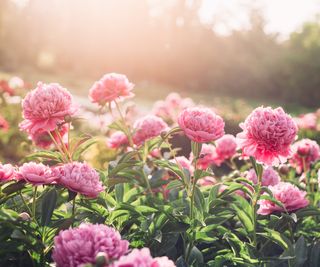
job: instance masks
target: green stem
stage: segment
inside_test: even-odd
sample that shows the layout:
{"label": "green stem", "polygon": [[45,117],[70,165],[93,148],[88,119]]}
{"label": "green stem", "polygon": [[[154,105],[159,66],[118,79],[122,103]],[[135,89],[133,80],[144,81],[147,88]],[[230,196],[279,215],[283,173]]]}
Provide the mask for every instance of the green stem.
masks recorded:
{"label": "green stem", "polygon": [[47,132],[55,145],[57,149],[58,149],[62,156],[64,162],[68,162],[68,160],[65,155],[63,151],[59,145],[56,141],[54,137],[53,136],[50,131],[47,131]]}
{"label": "green stem", "polygon": [[22,194],[21,190],[20,189],[19,194],[20,196],[22,201],[24,204],[30,215],[32,215],[32,212],[25,200]]}
{"label": "green stem", "polygon": [[36,200],[37,190],[37,186],[34,187],[33,195],[32,210],[32,215],[35,220],[36,220]]}
{"label": "green stem", "polygon": [[64,143],[60,134],[60,133],[56,127],[55,132],[57,135],[61,145],[63,152],[64,150],[65,156],[70,160],[68,161],[72,162],[72,159],[70,153],[65,145],[65,143]]}
{"label": "green stem", "polygon": [[133,141],[130,128],[127,124],[125,119],[117,102],[115,101],[114,101],[118,112],[122,121],[124,126],[125,126],[126,132],[126,134],[128,138],[130,146],[133,147]]}

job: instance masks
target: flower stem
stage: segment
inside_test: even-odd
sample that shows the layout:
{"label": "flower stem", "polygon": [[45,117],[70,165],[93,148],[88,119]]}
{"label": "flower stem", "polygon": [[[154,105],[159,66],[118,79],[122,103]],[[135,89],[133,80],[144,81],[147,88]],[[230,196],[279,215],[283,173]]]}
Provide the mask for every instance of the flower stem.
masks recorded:
{"label": "flower stem", "polygon": [[72,227],[74,223],[75,212],[76,204],[76,198],[77,194],[72,201]]}
{"label": "flower stem", "polygon": [[118,103],[115,101],[114,101],[118,112],[122,121],[123,124],[125,128],[126,134],[128,138],[130,146],[133,147],[133,142],[130,128],[127,124],[125,118],[122,113]]}
{"label": "flower stem", "polygon": [[50,131],[47,131],[47,132],[55,145],[59,152],[61,153],[63,161],[66,162],[68,162],[68,160],[65,155],[65,154],[59,145],[56,141],[54,137],[53,136]]}
{"label": "flower stem", "polygon": [[56,127],[55,132],[57,135],[61,145],[63,152],[64,150],[65,156],[70,160],[68,161],[72,162],[72,158],[70,154],[70,153],[65,145],[65,144],[62,139],[61,135],[57,128]]}
{"label": "flower stem", "polygon": [[37,186],[34,187],[33,195],[32,210],[32,215],[35,220],[36,220],[36,200],[37,190]]}

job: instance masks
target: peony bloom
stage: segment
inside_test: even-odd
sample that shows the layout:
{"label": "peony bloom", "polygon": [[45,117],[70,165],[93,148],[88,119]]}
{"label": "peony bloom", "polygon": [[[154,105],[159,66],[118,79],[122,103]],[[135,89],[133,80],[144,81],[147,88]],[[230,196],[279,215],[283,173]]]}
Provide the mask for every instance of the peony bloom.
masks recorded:
{"label": "peony bloom", "polygon": [[96,256],[100,252],[105,253],[108,259],[115,260],[127,253],[129,242],[121,239],[120,233],[113,228],[102,224],[90,224],[82,223],[79,227],[62,231],[54,238],[54,247],[52,257],[57,266],[58,267],[77,267],[87,263],[94,264]]}
{"label": "peony bloom", "polygon": [[175,159],[172,159],[169,161],[176,164],[183,169],[185,169],[189,171],[190,175],[193,175],[194,171],[194,168],[192,164],[186,157],[182,156],[177,156],[179,157],[175,157]]}
{"label": "peony bloom", "polygon": [[25,82],[19,77],[15,76],[11,78],[8,83],[10,87],[16,89],[20,89],[25,87]]}
{"label": "peony bloom", "polygon": [[183,98],[177,93],[170,93],[166,98],[164,101],[156,101],[153,107],[153,114],[164,119],[167,123],[172,124],[174,124],[177,120],[178,116],[181,112],[183,110],[187,108],[195,106],[191,98]]}
{"label": "peony bloom", "polygon": [[297,172],[299,173],[303,172],[304,168],[303,164],[304,164],[305,161],[305,165],[306,169],[309,169],[311,164],[315,162],[320,159],[320,149],[319,145],[315,141],[308,139],[303,139],[298,141],[292,145],[293,154],[292,157],[289,161],[289,162],[292,167],[296,168]]}
{"label": "peony bloom", "polygon": [[7,93],[8,95],[13,96],[15,92],[14,90],[9,84],[6,80],[0,80],[0,93]]}
{"label": "peony bloom", "polygon": [[[273,186],[269,186],[269,188],[273,194],[274,198],[278,201],[281,202],[287,211],[294,211],[307,206],[309,202],[306,198],[306,192],[302,191],[291,183],[281,182]],[[258,201],[260,206],[257,214],[267,215],[277,211],[284,211],[284,209],[269,200],[263,199]]]}
{"label": "peony bloom", "polygon": [[[48,132],[43,132],[39,131],[29,135],[29,139],[31,139],[34,143],[35,145],[44,149],[48,149],[50,146],[54,144],[54,143]],[[57,129],[64,143],[67,143],[68,133],[68,126],[66,124],[59,126]],[[59,137],[56,131],[52,131],[51,134],[57,143],[60,143]]]}
{"label": "peony bloom", "polygon": [[52,172],[49,166],[47,166],[41,163],[30,162],[28,163],[24,163],[21,167],[20,165],[17,175],[18,179],[22,179],[34,185],[37,185],[50,184],[56,181],[56,177]]}
{"label": "peony bloom", "polygon": [[296,118],[297,126],[298,124],[299,129],[305,129],[316,130],[317,128],[317,115],[314,113],[306,113],[308,114],[303,114]]}
{"label": "peony bloom", "polygon": [[0,114],[0,130],[2,130],[6,132],[9,128],[9,124]]}
{"label": "peony bloom", "polygon": [[135,95],[131,92],[135,84],[130,83],[126,76],[122,74],[113,73],[109,73],[104,75],[99,81],[96,81],[89,91],[89,98],[91,102],[99,104],[100,106],[104,106],[106,103],[110,103],[114,101],[121,101],[125,98],[132,97]]}
{"label": "peony bloom", "polygon": [[204,177],[198,180],[197,183],[200,186],[211,186],[216,184],[217,182],[215,178],[210,176],[205,176],[207,177]]}
{"label": "peony bloom", "polygon": [[65,118],[74,115],[77,109],[73,102],[71,94],[67,90],[56,83],[46,84],[39,82],[36,89],[33,90],[27,94],[22,103],[24,121],[20,124],[20,128],[30,134],[34,134],[41,132],[54,131],[58,125],[65,123]]}
{"label": "peony bloom", "polygon": [[260,107],[254,110],[240,126],[244,130],[237,135],[237,141],[241,149],[244,156],[252,156],[259,162],[269,165],[277,165],[286,162],[287,158],[290,154],[290,145],[295,139],[297,131],[297,127],[293,119],[280,108],[273,109],[269,107],[266,108]]}
{"label": "peony bloom", "polygon": [[134,129],[133,140],[134,144],[138,146],[142,144],[146,141],[152,138],[159,136],[163,131],[167,130],[168,127],[166,123],[160,118],[153,115],[148,115],[136,121],[134,125]]}
{"label": "peony bloom", "polygon": [[195,142],[201,143],[210,142],[215,140],[223,136],[224,132],[224,122],[222,118],[214,113],[211,109],[205,108],[199,108],[195,107],[193,108],[187,108],[181,112],[178,119],[178,123],[180,127],[188,138]]}
{"label": "peony bloom", "polygon": [[88,164],[79,162],[73,162],[54,168],[54,173],[58,179],[58,183],[64,186],[72,191],[82,194],[88,197],[93,198],[97,197],[100,192],[104,191],[104,188],[100,180],[99,174],[92,168]]}
{"label": "peony bloom", "polygon": [[0,182],[3,182],[8,181],[14,179],[16,175],[14,167],[10,164],[1,164],[0,162]]}
{"label": "peony bloom", "polygon": [[107,145],[108,147],[113,149],[117,149],[121,147],[129,145],[129,142],[127,137],[123,132],[119,131],[117,131],[112,134],[107,141]]}
{"label": "peony bloom", "polygon": [[[203,170],[205,170],[209,167],[214,164],[218,166],[220,166],[221,162],[222,161],[218,160],[218,155],[217,155],[215,146],[210,144],[203,144],[201,150],[200,156],[197,160],[197,168],[199,168]],[[190,156],[190,161],[192,162],[194,158],[193,153],[191,153]]]}
{"label": "peony bloom", "polygon": [[175,267],[175,264],[170,260],[166,257],[164,257],[152,258],[152,257],[148,248],[144,248],[140,249],[133,249],[132,252],[125,256],[123,256],[117,261],[111,266],[113,267]]}
{"label": "peony bloom", "polygon": [[[266,168],[264,168],[262,176],[262,180],[261,182],[262,186],[271,186],[275,185],[279,183],[281,179],[278,173],[270,166]],[[258,183],[258,179],[254,169],[250,169],[247,173],[246,176],[246,178],[256,184]]]}
{"label": "peony bloom", "polygon": [[237,147],[236,138],[232,135],[229,134],[225,135],[216,141],[216,152],[220,160],[223,161],[227,159],[232,158],[236,153]]}

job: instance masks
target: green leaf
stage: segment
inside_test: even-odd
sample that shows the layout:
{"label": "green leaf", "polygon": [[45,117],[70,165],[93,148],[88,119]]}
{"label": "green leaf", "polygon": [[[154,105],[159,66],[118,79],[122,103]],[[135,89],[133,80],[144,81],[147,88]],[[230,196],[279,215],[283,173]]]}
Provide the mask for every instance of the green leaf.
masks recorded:
{"label": "green leaf", "polygon": [[285,250],[290,250],[291,247],[292,249],[292,245],[288,239],[286,238],[280,233],[274,230],[265,228],[265,232],[263,233],[258,233],[256,234],[264,237],[270,240],[275,243],[281,247]]}
{"label": "green leaf", "polygon": [[57,199],[57,192],[55,188],[54,188],[47,192],[46,192],[42,199],[41,205],[41,224],[44,225],[48,225],[50,224],[52,215],[56,205]]}

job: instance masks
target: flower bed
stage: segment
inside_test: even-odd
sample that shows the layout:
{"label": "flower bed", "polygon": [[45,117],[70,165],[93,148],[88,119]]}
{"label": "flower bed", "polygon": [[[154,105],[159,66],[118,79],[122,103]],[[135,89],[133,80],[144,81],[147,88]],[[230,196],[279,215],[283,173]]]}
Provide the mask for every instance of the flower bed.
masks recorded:
{"label": "flower bed", "polygon": [[[139,116],[139,111],[125,104],[126,99],[133,97],[134,86],[125,75],[110,73],[95,83],[89,91],[89,99],[100,109],[95,115],[96,134],[99,138],[83,133],[79,130],[86,122],[81,119],[84,115],[68,90],[57,84],[46,84],[39,82],[35,89],[27,93],[22,101],[22,118],[19,124],[20,132],[14,131],[23,140],[27,135],[30,144],[18,163],[4,162],[0,164],[0,266],[55,266],[60,267],[91,266],[130,267],[217,266],[320,266],[320,217],[319,202],[320,148],[316,141],[303,137],[305,132],[318,131],[319,114],[313,113],[294,119],[281,108],[257,107],[240,126],[242,131],[235,136],[225,133],[223,115],[211,108],[197,107],[191,99],[184,99],[174,93],[169,95],[166,100],[157,102],[151,114]],[[16,106],[10,102],[16,91],[3,81],[0,85],[3,111]],[[11,121],[1,116],[0,121],[1,137],[11,136],[10,130],[17,127],[16,119]],[[96,161],[88,152],[94,145],[111,153],[106,160],[103,152],[97,154],[100,168],[95,168],[91,163]],[[12,143],[8,138],[5,148],[9,150]],[[110,123],[105,126],[106,115]],[[105,137],[105,142],[98,142]]]}

